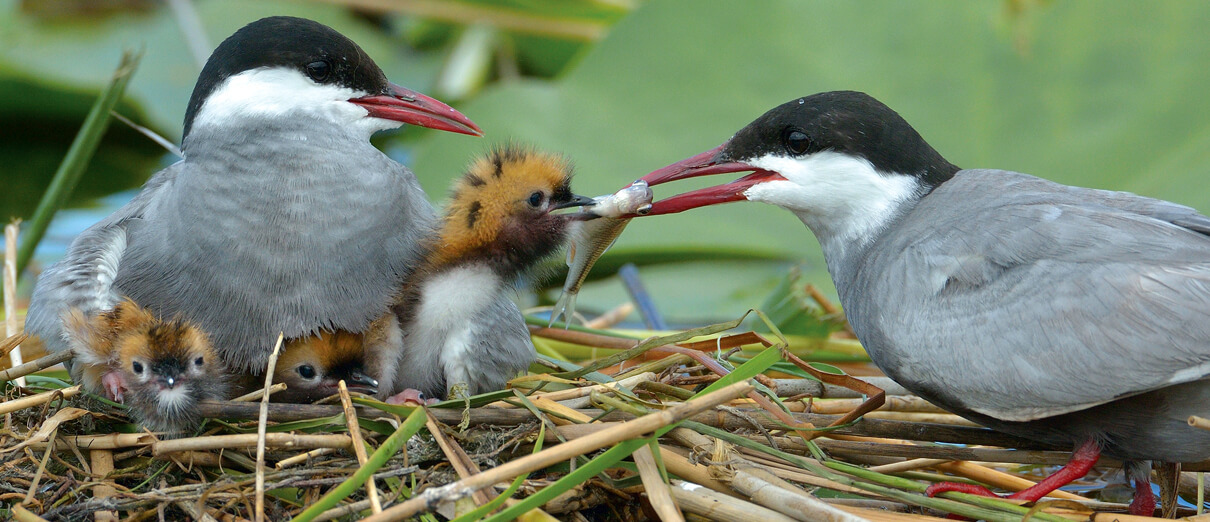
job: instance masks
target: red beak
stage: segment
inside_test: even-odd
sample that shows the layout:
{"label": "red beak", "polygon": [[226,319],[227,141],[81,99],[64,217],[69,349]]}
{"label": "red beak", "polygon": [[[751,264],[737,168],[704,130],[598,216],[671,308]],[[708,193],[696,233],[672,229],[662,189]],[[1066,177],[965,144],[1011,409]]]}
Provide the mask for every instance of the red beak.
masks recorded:
{"label": "red beak", "polygon": [[389,85],[392,95],[377,95],[351,99],[349,101],[366,109],[370,116],[415,125],[441,130],[476,136],[483,136],[480,128],[468,118],[451,107],[433,98],[391,83]]}
{"label": "red beak", "polygon": [[747,164],[738,162],[719,162],[718,155],[726,144],[654,171],[640,179],[652,186],[677,180],[715,174],[754,171],[732,182],[689,192],[668,198],[654,203],[650,212],[642,215],[646,216],[676,213],[699,207],[747,199],[744,193],[751,187],[762,182],[785,179],[775,172],[762,170]]}

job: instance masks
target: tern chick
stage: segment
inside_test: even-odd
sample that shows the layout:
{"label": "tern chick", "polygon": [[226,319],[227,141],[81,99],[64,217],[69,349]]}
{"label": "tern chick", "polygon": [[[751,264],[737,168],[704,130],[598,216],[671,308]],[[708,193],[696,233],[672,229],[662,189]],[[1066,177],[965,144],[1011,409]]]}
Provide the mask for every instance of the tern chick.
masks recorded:
{"label": "tern chick", "polygon": [[194,324],[180,320],[163,320],[126,298],[112,309],[88,318],[78,309],[69,310],[66,318],[68,343],[75,354],[75,363],[72,367],[73,378],[91,392],[105,395],[126,405],[133,420],[145,428],[159,432],[179,432],[196,427],[200,422],[197,406],[199,400],[226,398],[229,388],[227,370],[217,357],[206,334]]}
{"label": "tern chick", "polygon": [[[385,352],[396,353],[401,343],[401,334],[394,314],[388,313],[371,324],[367,332],[355,334],[344,330],[325,331],[313,336],[291,340],[283,348],[275,366],[273,383],[286,383],[286,389],[273,395],[272,402],[311,403],[338,393],[338,382],[344,380],[350,391],[373,395],[378,393],[378,381],[371,377],[371,369],[367,366],[378,360],[374,355]],[[246,373],[241,380],[241,390],[250,391],[263,387],[263,376]]]}
{"label": "tern chick", "polygon": [[504,314],[500,305],[521,275],[561,246],[575,215],[553,211],[592,203],[592,199],[571,193],[572,166],[561,156],[508,145],[479,158],[456,184],[441,227],[429,243],[420,267],[403,283],[400,300],[395,309],[405,336],[392,386],[385,386],[382,395],[403,391],[402,396],[414,399],[416,390],[431,397],[445,397],[454,386],[465,385],[468,396],[500,388],[533,360],[535,351],[520,313]]}

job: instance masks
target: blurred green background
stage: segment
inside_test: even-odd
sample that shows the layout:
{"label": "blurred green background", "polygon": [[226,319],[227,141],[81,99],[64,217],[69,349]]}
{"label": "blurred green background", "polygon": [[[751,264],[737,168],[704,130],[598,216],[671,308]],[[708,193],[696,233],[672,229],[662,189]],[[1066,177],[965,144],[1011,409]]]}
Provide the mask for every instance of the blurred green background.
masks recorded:
{"label": "blurred green background", "polygon": [[[609,193],[651,170],[719,144],[763,111],[797,96],[838,88],[866,91],[896,109],[951,161],[963,167],[994,167],[1021,171],[1069,184],[1131,191],[1210,209],[1210,3],[1199,2],[1105,1],[948,1],[502,0],[345,0],[265,2],[226,0],[7,0],[0,7],[0,214],[28,218],[101,86],[109,79],[123,49],[142,48],[145,54],[118,112],[176,142],[199,63],[216,43],[249,21],[276,13],[303,16],[328,24],[360,43],[393,81],[449,101],[485,129],[484,140],[411,128],[376,138],[385,151],[414,169],[436,203],[472,156],[499,142],[517,141],[568,154],[577,165],[576,191],[593,194]],[[793,265],[802,265],[802,279],[830,289],[814,238],[792,215],[760,205],[736,204],[632,223],[593,276],[608,276],[623,260],[637,260],[656,303],[673,321],[730,318],[765,302]],[[153,172],[176,159],[124,124],[114,122],[71,202],[82,209],[61,214],[37,259],[44,264],[59,256],[71,236],[121,204]],[[580,298],[581,310],[604,310],[627,299],[620,285],[610,277],[587,286]],[[656,193],[660,197],[705,184],[688,183]]]}

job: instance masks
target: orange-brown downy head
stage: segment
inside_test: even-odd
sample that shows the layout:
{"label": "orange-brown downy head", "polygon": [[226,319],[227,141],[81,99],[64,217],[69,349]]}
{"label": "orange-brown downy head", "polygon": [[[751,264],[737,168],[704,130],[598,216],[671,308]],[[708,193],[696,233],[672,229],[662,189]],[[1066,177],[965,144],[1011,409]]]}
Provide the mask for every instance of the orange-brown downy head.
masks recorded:
{"label": "orange-brown downy head", "polygon": [[314,336],[293,340],[284,347],[275,367],[274,381],[287,384],[287,389],[274,395],[273,400],[279,402],[308,403],[333,395],[338,391],[338,381],[344,380],[349,390],[371,395],[377,392],[378,383],[368,375],[366,368],[366,334],[348,332],[342,330],[334,332],[326,331]]}
{"label": "orange-brown downy head", "polygon": [[573,169],[569,161],[559,155],[541,152],[515,145],[508,145],[495,149],[485,156],[474,161],[464,176],[455,185],[430,264],[438,266],[457,260],[482,258],[502,272],[513,273],[552,253],[562,243],[571,216],[551,211],[591,203],[591,199],[574,195],[570,188]]}
{"label": "orange-brown downy head", "polygon": [[193,388],[210,388],[209,383],[220,379],[225,370],[219,361],[206,334],[192,323],[180,320],[161,320],[127,299],[106,313],[115,332],[114,345],[124,372],[132,385],[145,387],[156,395],[160,404],[174,406],[187,395],[195,395]]}

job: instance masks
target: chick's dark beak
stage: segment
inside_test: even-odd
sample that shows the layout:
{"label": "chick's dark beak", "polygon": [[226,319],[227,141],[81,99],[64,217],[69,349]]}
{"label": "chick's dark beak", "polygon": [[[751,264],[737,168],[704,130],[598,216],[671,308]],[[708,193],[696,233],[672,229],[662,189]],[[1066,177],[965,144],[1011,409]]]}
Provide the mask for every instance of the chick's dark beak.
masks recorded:
{"label": "chick's dark beak", "polygon": [[350,390],[369,395],[377,394],[378,384],[377,380],[358,370],[353,370],[349,375],[347,386]]}
{"label": "chick's dark beak", "polygon": [[351,99],[349,101],[366,109],[370,116],[390,120],[441,130],[476,136],[483,136],[481,129],[467,117],[451,107],[433,98],[412,90],[393,84],[389,84],[390,94],[375,95]]}
{"label": "chick's dark beak", "polygon": [[654,171],[640,179],[652,186],[677,180],[716,174],[753,171],[751,173],[732,182],[683,193],[654,203],[650,211],[640,216],[648,216],[675,213],[699,207],[747,199],[745,192],[753,186],[760,183],[784,178],[775,172],[762,170],[742,162],[730,161],[722,156],[725,144]]}
{"label": "chick's dark beak", "polygon": [[594,198],[573,194],[570,200],[556,205],[551,208],[551,210],[557,210],[576,207],[589,206],[594,204]]}

